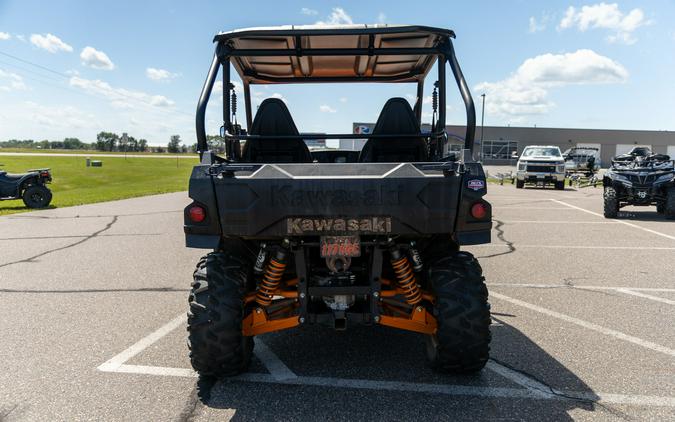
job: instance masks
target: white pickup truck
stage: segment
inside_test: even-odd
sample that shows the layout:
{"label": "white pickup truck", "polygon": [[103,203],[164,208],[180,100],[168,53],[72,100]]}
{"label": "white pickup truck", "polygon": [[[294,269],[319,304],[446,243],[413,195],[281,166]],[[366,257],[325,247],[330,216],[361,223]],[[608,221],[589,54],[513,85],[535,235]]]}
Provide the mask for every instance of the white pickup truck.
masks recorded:
{"label": "white pickup truck", "polygon": [[553,184],[557,190],[564,190],[565,182],[565,165],[563,157],[559,148],[555,146],[527,146],[523,151],[518,161],[516,179],[516,188],[523,188],[526,183],[530,183],[544,186],[548,184]]}

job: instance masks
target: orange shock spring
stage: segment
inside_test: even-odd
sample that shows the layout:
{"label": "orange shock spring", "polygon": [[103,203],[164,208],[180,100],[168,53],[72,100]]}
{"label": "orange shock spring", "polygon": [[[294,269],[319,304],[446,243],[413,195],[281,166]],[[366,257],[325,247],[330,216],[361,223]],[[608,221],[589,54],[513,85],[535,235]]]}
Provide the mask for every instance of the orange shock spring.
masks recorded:
{"label": "orange shock spring", "polygon": [[[408,304],[415,305],[422,301],[422,292],[418,285],[407,256],[397,253],[392,255],[392,265],[400,288],[404,291],[404,295]],[[399,257],[395,258],[397,254]]]}
{"label": "orange shock spring", "polygon": [[282,277],[286,267],[286,262],[282,259],[271,258],[265,270],[265,272],[256,294],[256,302],[263,307],[269,306],[272,301],[272,297],[274,293],[278,288]]}

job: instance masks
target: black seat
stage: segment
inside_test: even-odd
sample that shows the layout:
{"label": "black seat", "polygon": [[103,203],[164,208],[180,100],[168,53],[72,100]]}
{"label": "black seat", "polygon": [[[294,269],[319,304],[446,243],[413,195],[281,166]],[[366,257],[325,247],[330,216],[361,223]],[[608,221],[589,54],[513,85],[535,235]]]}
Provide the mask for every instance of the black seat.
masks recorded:
{"label": "black seat", "polygon": [[[265,163],[305,163],[312,162],[312,158],[308,148],[302,139],[253,139],[247,141],[243,148],[242,157],[242,162]],[[259,107],[250,130],[250,135],[273,136],[299,135],[298,130],[284,102],[276,98],[268,98],[263,101]]]}
{"label": "black seat", "polygon": [[419,162],[428,160],[427,146],[423,138],[402,138],[395,135],[410,135],[421,134],[419,123],[416,118],[407,100],[403,98],[391,98],[385,104],[376,123],[372,132],[373,135],[393,135],[389,137],[369,139],[364,146],[359,157],[359,162]]}

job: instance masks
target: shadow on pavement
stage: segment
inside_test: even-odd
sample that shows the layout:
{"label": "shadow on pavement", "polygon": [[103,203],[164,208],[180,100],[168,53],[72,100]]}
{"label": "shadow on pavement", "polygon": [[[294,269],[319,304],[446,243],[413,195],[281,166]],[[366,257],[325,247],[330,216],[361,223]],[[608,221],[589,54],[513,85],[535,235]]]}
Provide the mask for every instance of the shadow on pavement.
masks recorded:
{"label": "shadow on pavement", "polygon": [[225,380],[215,382],[202,400],[204,413],[218,415],[217,409],[235,409],[234,421],[257,420],[430,420],[572,420],[571,411],[595,412],[599,408],[595,394],[582,380],[517,329],[500,320],[493,328],[492,357],[494,362],[502,364],[539,383],[556,389],[584,393],[584,400],[561,396],[550,399],[502,397],[492,393],[493,388],[524,389],[488,369],[471,376],[450,376],[435,374],[425,365],[424,336],[382,327],[352,327],[344,333],[318,327],[266,335],[261,338],[287,366],[300,377],[325,377],[345,379],[356,379],[478,387],[486,395],[457,395],[402,391],[256,383]]}

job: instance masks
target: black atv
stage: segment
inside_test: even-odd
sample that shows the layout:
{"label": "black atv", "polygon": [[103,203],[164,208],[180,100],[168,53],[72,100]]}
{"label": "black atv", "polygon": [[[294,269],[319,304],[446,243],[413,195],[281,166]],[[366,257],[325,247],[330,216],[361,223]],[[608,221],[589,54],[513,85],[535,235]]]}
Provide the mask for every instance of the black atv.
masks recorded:
{"label": "black atv", "polygon": [[25,205],[30,208],[43,208],[48,206],[52,199],[52,191],[45,185],[53,180],[49,168],[42,169],[33,169],[21,174],[11,174],[4,171],[0,170],[0,200],[11,200],[22,199]]}
{"label": "black atv", "polygon": [[637,206],[657,206],[657,213],[664,214],[669,219],[675,219],[675,163],[668,155],[654,154],[644,148],[636,148],[630,153],[614,157],[610,168],[603,177],[604,193],[604,217],[609,218],[616,218],[620,208],[630,205]]}
{"label": "black atv", "polygon": [[[199,100],[196,123],[201,162],[193,170],[189,185],[190,204],[185,208],[184,225],[187,247],[213,249],[198,262],[189,298],[188,337],[192,367],[203,376],[228,376],[247,369],[256,335],[319,323],[341,331],[355,324],[380,325],[424,334],[430,366],[440,371],[458,373],[478,372],[487,362],[490,342],[488,293],[479,262],[460,247],[491,242],[491,205],[483,198],[488,191],[482,165],[474,160],[475,107],[454,52],[451,30],[417,26],[348,26],[340,27],[286,27],[243,30],[217,34],[215,55]],[[263,101],[253,117],[250,90],[251,84],[306,83],[336,83],[343,82],[416,83],[417,97],[413,108],[404,97],[387,100],[371,134],[300,134],[284,101],[272,97]],[[461,153],[451,152],[446,131],[446,64],[453,73],[468,113],[464,149]],[[223,73],[224,138],[227,156],[219,156],[208,149],[205,127],[206,106],[220,69]],[[322,156],[312,154],[303,140],[316,139],[368,139],[354,162],[322,163]],[[424,81],[437,62],[438,76],[432,97],[432,131],[426,134],[420,131]],[[233,66],[243,83],[247,131],[236,124],[236,103],[229,68]]]}

